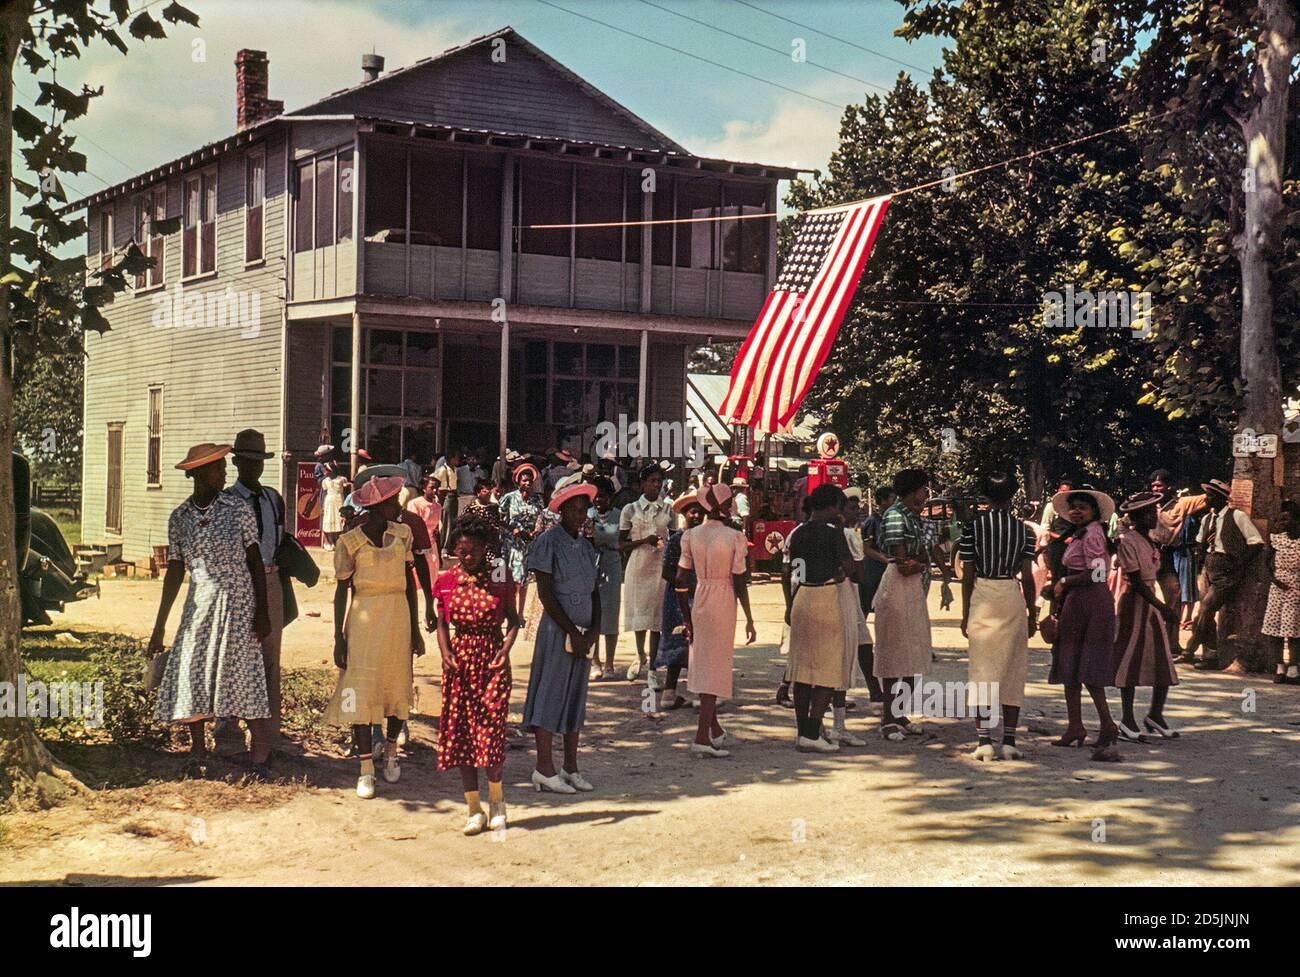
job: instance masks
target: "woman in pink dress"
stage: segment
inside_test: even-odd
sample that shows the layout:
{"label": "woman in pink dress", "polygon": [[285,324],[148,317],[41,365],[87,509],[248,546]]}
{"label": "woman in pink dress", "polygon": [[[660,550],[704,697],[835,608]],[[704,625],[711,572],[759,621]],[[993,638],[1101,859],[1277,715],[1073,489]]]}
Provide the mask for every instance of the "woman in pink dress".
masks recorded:
{"label": "woman in pink dress", "polygon": [[[691,753],[701,757],[728,757],[729,751],[720,748],[727,735],[716,719],[717,699],[732,696],[732,671],[738,599],[746,615],[746,644],[757,640],[748,594],[746,576],[747,542],[743,534],[729,526],[732,491],[725,485],[708,485],[698,493],[697,502],[706,512],[705,523],[684,532],[681,538],[681,555],[675,587],[689,644],[688,682],[691,691],[701,698],[699,722]],[[688,572],[695,571],[696,586],[693,604],[688,601]]]}
{"label": "woman in pink dress", "polygon": [[439,532],[442,514],[442,508],[438,500],[438,482],[431,474],[422,480],[422,494],[409,500],[405,508],[419,517],[425,525],[432,544],[425,554],[428,564],[431,580],[437,580],[440,569],[440,558],[438,542],[440,538]]}

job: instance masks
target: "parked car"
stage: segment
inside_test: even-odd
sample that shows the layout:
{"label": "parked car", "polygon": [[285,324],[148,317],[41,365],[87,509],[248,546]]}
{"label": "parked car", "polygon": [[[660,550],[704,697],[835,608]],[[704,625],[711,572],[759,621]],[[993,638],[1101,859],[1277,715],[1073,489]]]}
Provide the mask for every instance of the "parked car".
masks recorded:
{"label": "parked car", "polygon": [[55,521],[45,512],[31,506],[31,485],[30,464],[26,458],[15,452],[13,456],[13,472],[15,515],[15,537],[23,624],[51,625],[50,611],[61,612],[66,604],[99,594],[98,584],[89,582],[79,570],[74,556]]}

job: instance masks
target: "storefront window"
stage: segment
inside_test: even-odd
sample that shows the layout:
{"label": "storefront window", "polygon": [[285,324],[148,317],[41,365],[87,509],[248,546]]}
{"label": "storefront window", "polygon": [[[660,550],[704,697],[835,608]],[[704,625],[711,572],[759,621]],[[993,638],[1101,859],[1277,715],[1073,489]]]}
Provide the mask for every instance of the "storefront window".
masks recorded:
{"label": "storefront window", "polygon": [[[357,446],[366,448],[377,462],[398,463],[413,446],[419,459],[431,459],[440,412],[440,338],[436,333],[398,329],[366,329],[363,336],[362,432]],[[332,361],[330,380],[331,431],[337,445],[350,424],[351,398],[351,327],[335,327],[331,339]]]}

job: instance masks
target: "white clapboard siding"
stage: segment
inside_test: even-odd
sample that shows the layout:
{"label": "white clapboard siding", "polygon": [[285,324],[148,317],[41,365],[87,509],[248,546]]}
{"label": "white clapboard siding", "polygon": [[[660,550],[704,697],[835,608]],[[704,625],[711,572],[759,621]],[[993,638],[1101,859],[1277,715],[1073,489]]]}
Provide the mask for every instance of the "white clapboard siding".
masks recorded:
{"label": "white clapboard siding", "polygon": [[[264,264],[245,268],[244,150],[230,153],[219,159],[216,275],[181,284],[181,231],[165,237],[165,289],[119,294],[104,312],[113,329],[103,335],[87,335],[82,536],[86,542],[121,542],[126,559],[147,558],[153,545],[165,545],[168,515],[190,492],[189,480],[173,467],[192,444],[205,441],[228,442],[245,426],[263,431],[270,451],[280,452],[281,331],[284,264],[284,138],[276,135],[267,147]],[[111,422],[123,422],[123,532],[119,538],[105,533],[106,431]],[[186,325],[183,304],[179,322],[172,313],[179,285],[183,296],[231,295],[248,319],[212,323],[200,312]],[[146,488],[148,390],[152,384],[163,384],[161,488]],[[131,238],[132,199],[118,201],[115,236],[120,247]],[[169,217],[180,214],[181,178],[169,179]],[[278,466],[268,465],[266,482],[281,488]],[[96,266],[97,243],[92,236],[90,265]]]}

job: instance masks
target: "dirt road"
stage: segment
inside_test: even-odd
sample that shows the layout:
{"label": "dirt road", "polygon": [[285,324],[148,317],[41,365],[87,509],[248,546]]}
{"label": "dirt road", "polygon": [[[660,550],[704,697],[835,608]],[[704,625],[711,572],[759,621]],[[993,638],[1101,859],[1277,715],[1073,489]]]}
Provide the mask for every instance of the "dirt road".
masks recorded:
{"label": "dirt road", "polygon": [[[355,763],[339,758],[307,757],[312,787],[252,792],[226,784],[161,783],[8,821],[0,881],[233,884],[755,884],[1295,884],[1300,871],[1300,688],[1272,685],[1266,677],[1184,672],[1167,712],[1184,734],[1177,740],[1121,746],[1124,763],[1091,764],[1086,753],[1047,745],[1065,724],[1060,690],[1046,685],[1047,655],[1039,641],[1032,652],[1020,762],[979,763],[966,756],[975,744],[970,720],[944,719],[927,722],[931,735],[896,745],[871,734],[867,746],[824,758],[794,752],[792,713],[771,704],[780,632],[780,590],[768,583],[754,589],[760,644],[737,651],[737,697],[720,717],[736,741],[729,760],[694,760],[688,753],[695,716],[689,709],[658,716],[641,713],[640,687],[624,682],[593,684],[581,767],[598,790],[574,797],[534,794],[526,784],[532,765],[528,750],[511,750],[505,771],[511,825],[503,837],[462,838],[463,801],[457,776],[435,772],[431,717],[413,720],[417,743],[398,785],[379,784],[379,797],[366,803],[354,797]],[[145,635],[152,625],[158,582],[106,581],[103,599],[73,606],[66,621]],[[319,586],[304,599],[305,616],[286,633],[285,665],[320,665],[329,659],[331,624],[327,587]],[[965,647],[954,610],[939,612],[936,587],[932,589],[937,681],[965,679]],[[430,653],[418,665],[422,710],[437,712],[436,655]],[[531,647],[521,643],[514,656],[514,716],[521,709]],[[862,693],[849,724],[864,733],[875,728]],[[619,649],[624,664],[631,655],[630,634]]]}

